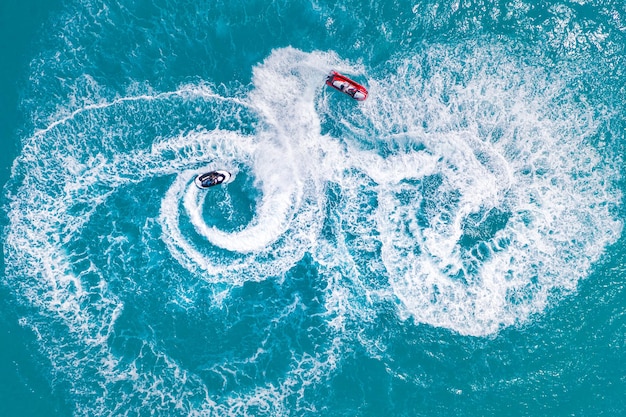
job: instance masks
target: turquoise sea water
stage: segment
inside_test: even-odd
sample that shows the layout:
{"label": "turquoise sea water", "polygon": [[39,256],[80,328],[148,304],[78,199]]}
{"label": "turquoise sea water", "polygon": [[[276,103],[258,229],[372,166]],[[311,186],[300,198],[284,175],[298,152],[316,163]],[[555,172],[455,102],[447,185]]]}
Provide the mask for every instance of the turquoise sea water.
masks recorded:
{"label": "turquoise sea water", "polygon": [[[0,415],[7,416],[486,416],[612,416],[626,413],[626,296],[624,183],[626,6],[621,1],[449,1],[445,2],[165,1],[3,2],[0,11],[2,38],[2,155],[3,259],[0,358]],[[333,68],[369,87],[369,99],[360,104],[324,86],[325,75]],[[194,186],[193,176],[211,169],[226,169],[236,174],[233,183],[202,192]]]}

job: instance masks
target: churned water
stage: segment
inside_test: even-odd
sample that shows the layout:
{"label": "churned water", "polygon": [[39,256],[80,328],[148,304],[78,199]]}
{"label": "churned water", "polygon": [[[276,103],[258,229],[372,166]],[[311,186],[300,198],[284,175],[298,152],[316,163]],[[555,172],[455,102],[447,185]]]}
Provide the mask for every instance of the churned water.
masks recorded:
{"label": "churned water", "polygon": [[[3,83],[9,111],[24,117],[7,119],[3,144],[16,155],[5,157],[4,228],[2,415],[11,416],[435,416],[620,415],[626,411],[626,302],[624,176],[626,5],[621,1],[299,1],[71,1],[36,6],[39,25],[7,56],[23,60]],[[369,87],[369,99],[360,104],[324,85],[325,76],[332,68]],[[223,168],[235,174],[234,182],[204,191],[194,187],[196,174]],[[6,24],[18,27],[32,15],[4,7]]]}

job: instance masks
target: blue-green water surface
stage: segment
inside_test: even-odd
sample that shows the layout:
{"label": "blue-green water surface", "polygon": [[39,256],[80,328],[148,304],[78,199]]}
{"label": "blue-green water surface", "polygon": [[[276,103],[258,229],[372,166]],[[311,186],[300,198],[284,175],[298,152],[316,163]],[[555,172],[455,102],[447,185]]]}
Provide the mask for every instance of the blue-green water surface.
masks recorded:
{"label": "blue-green water surface", "polygon": [[[8,416],[535,416],[612,416],[626,413],[626,302],[624,174],[626,7],[620,1],[348,1],[85,1],[4,3],[0,8],[2,27],[2,156],[3,258],[0,360],[0,414]],[[368,87],[369,98],[360,104],[324,85],[325,76],[334,68]],[[205,191],[194,187],[194,176],[218,168],[234,173],[234,181]]]}

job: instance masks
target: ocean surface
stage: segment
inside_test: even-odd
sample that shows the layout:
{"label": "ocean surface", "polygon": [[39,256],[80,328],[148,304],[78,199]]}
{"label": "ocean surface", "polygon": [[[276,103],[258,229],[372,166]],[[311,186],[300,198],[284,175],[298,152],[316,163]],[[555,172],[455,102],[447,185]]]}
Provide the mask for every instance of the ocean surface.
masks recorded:
{"label": "ocean surface", "polygon": [[[623,0],[391,1],[256,0],[238,1],[4,0],[0,6],[0,110],[3,252],[0,285],[0,416],[616,416],[626,414],[626,240],[624,236],[626,176],[626,4]],[[369,88],[369,99],[361,104],[323,84],[333,68]],[[206,191],[195,188],[194,176],[216,168],[233,172],[235,181]]]}

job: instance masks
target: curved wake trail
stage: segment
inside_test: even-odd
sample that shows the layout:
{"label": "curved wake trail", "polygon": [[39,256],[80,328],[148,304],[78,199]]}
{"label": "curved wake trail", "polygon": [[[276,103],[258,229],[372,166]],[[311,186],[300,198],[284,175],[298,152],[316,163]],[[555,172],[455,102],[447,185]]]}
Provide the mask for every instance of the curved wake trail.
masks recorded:
{"label": "curved wake trail", "polygon": [[[484,336],[521,322],[546,308],[551,293],[572,290],[623,229],[613,210],[622,198],[612,185],[619,172],[588,144],[599,128],[583,104],[562,91],[558,81],[494,48],[474,47],[472,54],[435,45],[422,58],[398,57],[391,76],[369,79],[370,99],[359,106],[323,88],[324,75],[332,68],[358,76],[364,72],[329,53],[278,49],[253,69],[252,90],[244,97],[227,97],[201,85],[187,85],[174,92],[136,95],[84,106],[53,122],[28,138],[16,163],[9,198],[5,252],[8,284],[52,324],[31,316],[23,321],[41,335],[59,373],[69,380],[85,415],[127,414],[148,404],[155,413],[179,412],[189,415],[289,415],[295,410],[316,410],[306,391],[329,380],[350,345],[363,342],[363,332],[375,319],[381,302],[396,305],[399,317],[469,335]],[[193,176],[211,169],[226,169],[235,174],[235,181],[207,192],[196,189]],[[201,346],[190,361],[183,352]],[[307,290],[295,289],[298,279],[307,283]],[[279,363],[278,371],[270,373],[268,363]],[[294,342],[280,337],[292,331]]]}

